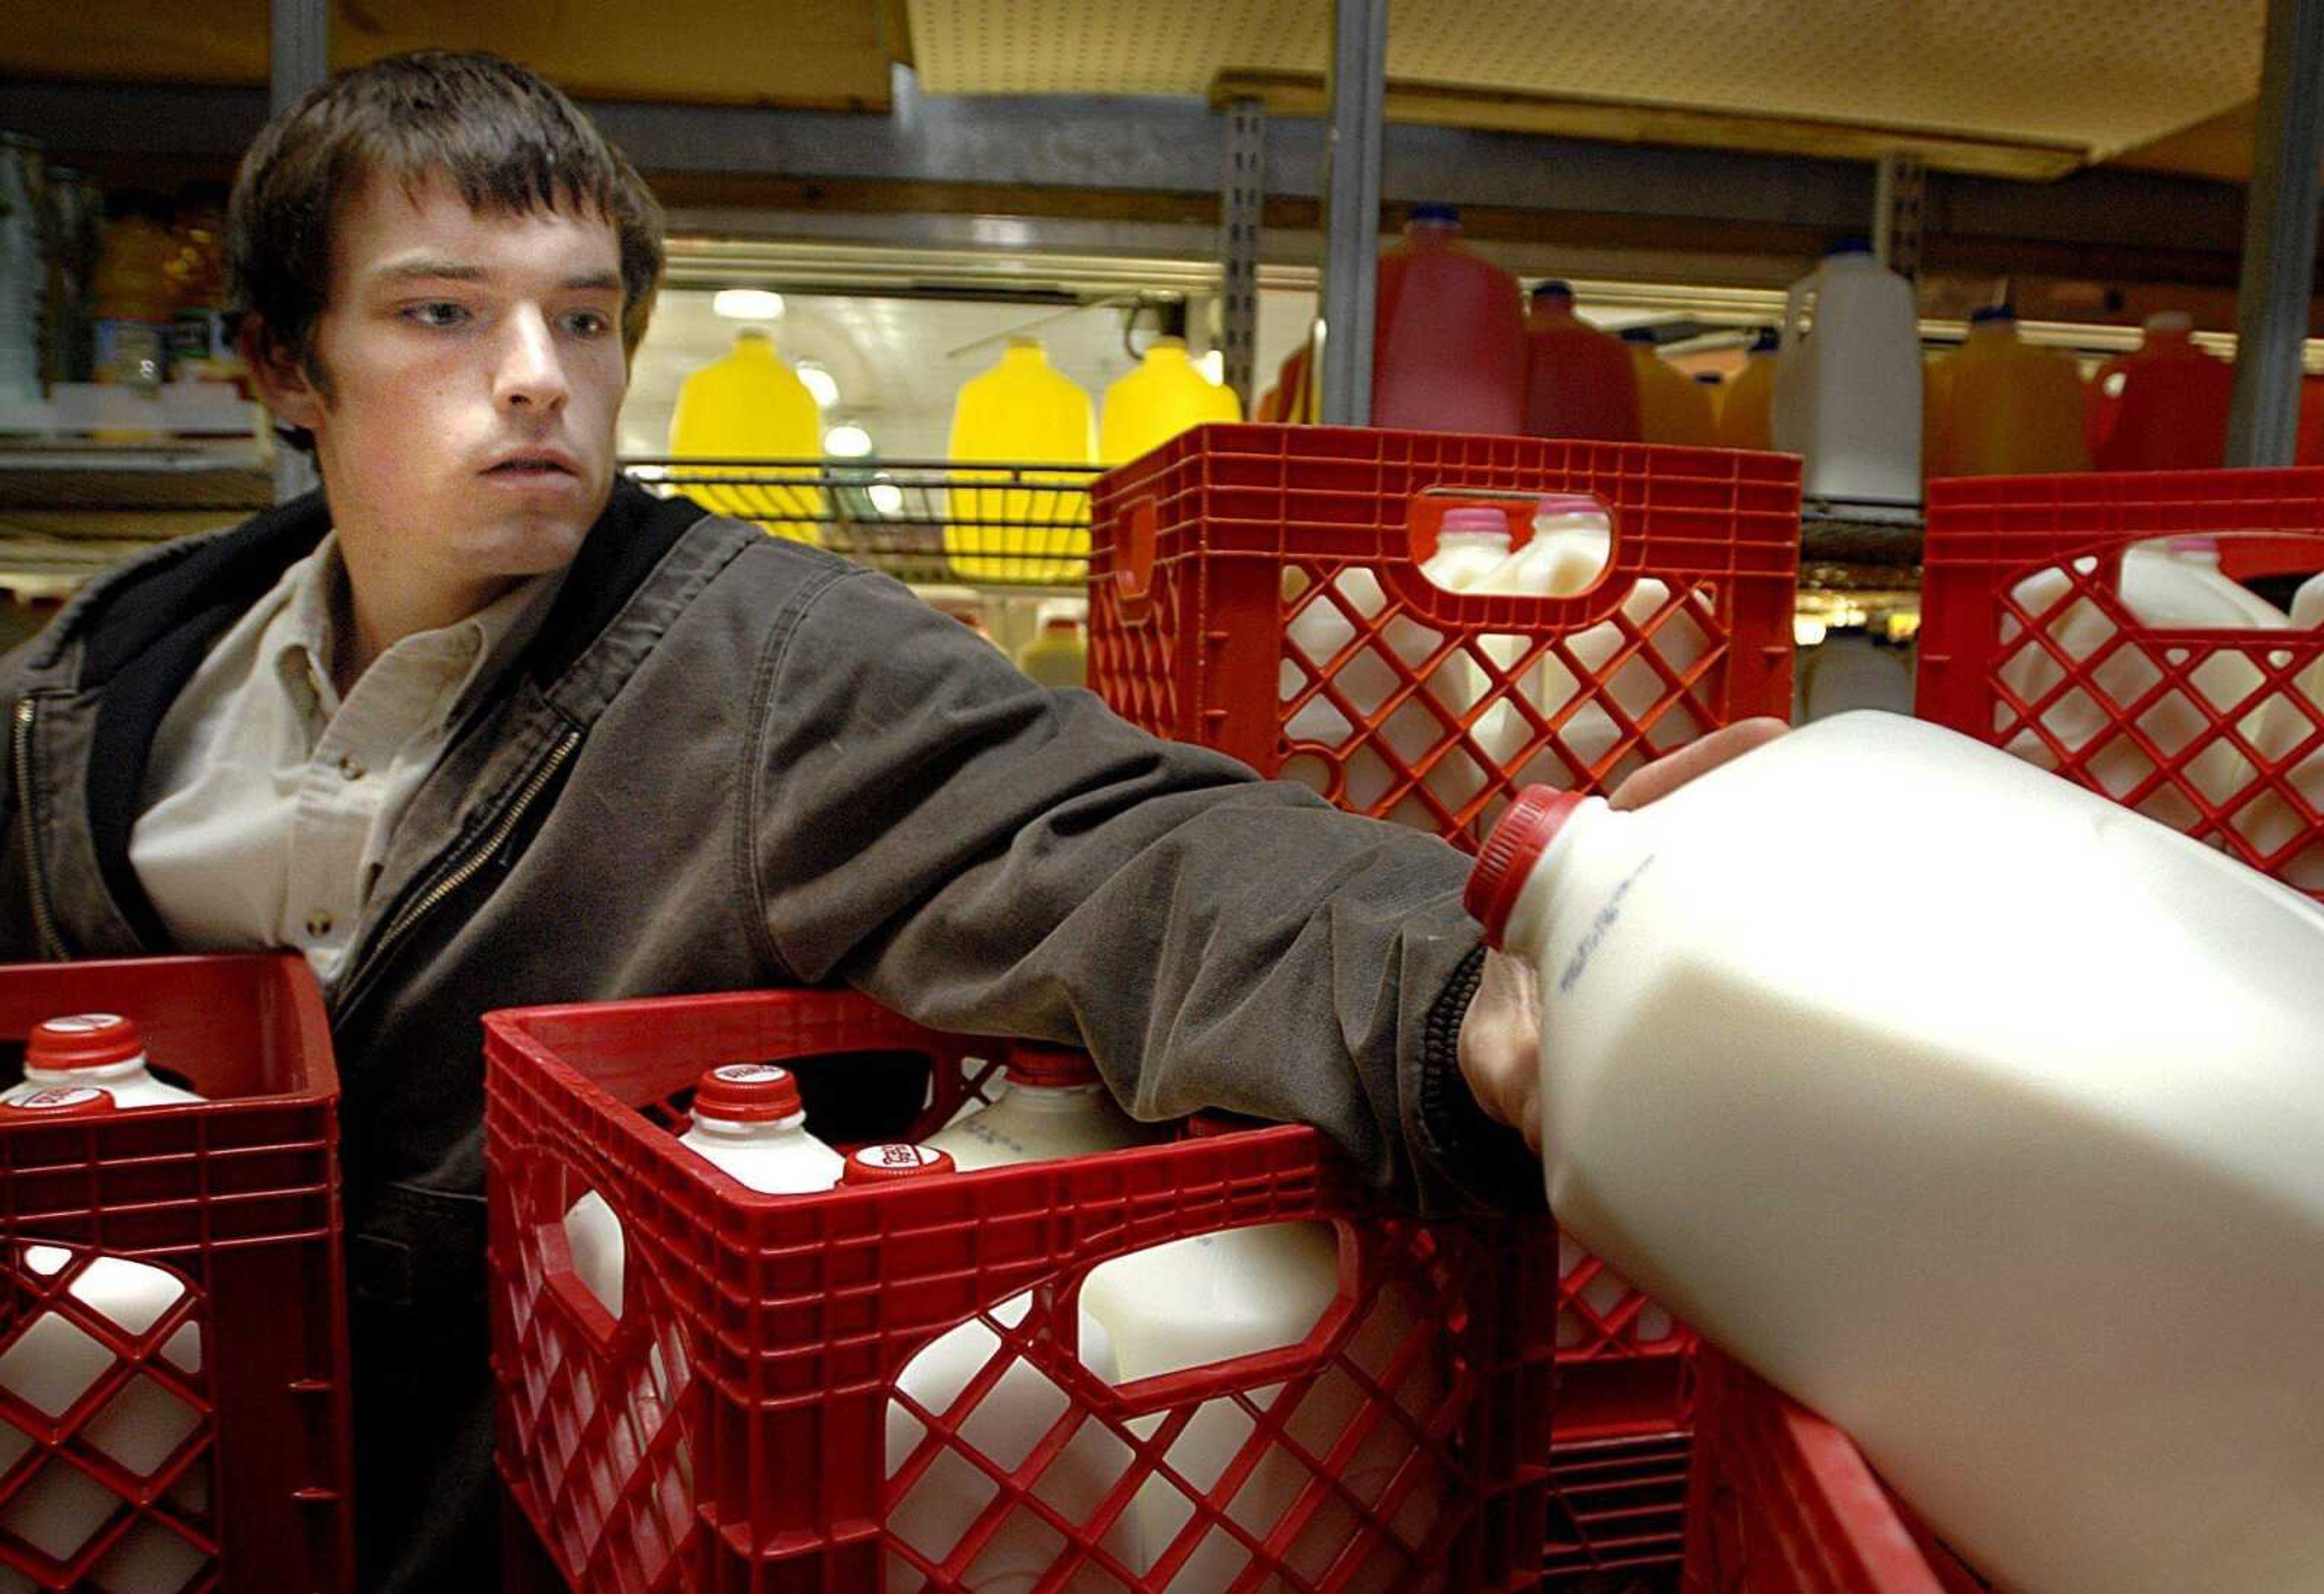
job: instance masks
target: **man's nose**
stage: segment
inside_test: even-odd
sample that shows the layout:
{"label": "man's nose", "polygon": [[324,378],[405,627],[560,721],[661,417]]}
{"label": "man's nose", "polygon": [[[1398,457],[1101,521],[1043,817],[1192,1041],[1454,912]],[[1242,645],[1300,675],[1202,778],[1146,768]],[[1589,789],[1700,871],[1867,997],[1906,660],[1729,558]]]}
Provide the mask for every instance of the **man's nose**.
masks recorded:
{"label": "man's nose", "polygon": [[540,311],[526,309],[511,318],[496,375],[496,399],[503,406],[556,410],[567,397],[567,385],[551,329]]}

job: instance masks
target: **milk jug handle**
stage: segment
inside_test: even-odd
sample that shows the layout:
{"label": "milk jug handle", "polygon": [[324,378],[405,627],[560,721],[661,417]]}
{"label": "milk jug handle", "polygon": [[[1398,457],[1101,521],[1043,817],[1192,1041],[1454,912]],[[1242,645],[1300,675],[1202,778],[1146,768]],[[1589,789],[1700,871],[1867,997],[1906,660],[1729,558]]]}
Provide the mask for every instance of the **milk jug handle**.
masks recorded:
{"label": "milk jug handle", "polygon": [[1821,271],[1794,283],[1787,290],[1781,339],[1781,347],[1789,348],[1800,338],[1809,298],[1820,284]]}

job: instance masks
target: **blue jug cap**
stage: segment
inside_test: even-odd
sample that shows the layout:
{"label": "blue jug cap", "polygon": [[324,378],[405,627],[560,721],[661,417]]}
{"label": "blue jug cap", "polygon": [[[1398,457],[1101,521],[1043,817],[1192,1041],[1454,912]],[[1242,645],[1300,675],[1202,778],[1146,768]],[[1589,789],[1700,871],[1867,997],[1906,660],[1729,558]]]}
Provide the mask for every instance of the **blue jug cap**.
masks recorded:
{"label": "blue jug cap", "polygon": [[1776,329],[1764,327],[1757,329],[1747,351],[1753,354],[1777,351],[1780,347],[1780,336]]}
{"label": "blue jug cap", "polygon": [[1872,251],[1871,242],[1862,237],[1845,237],[1830,244],[1824,252],[1824,258],[1830,258],[1841,255],[1869,255]]}
{"label": "blue jug cap", "polygon": [[2016,319],[2014,305],[2005,302],[2000,304],[1983,306],[1973,310],[1969,320],[1972,326],[2004,320],[2013,321]]}
{"label": "blue jug cap", "polygon": [[1414,204],[1410,212],[1410,220],[1416,224],[1458,224],[1461,216],[1456,206],[1441,202],[1421,202]]}
{"label": "blue jug cap", "polygon": [[1547,280],[1536,285],[1532,291],[1532,296],[1538,299],[1543,297],[1572,299],[1572,292],[1569,283],[1560,280]]}
{"label": "blue jug cap", "polygon": [[1641,325],[1628,327],[1620,329],[1618,335],[1623,341],[1653,346],[1657,342],[1653,327]]}

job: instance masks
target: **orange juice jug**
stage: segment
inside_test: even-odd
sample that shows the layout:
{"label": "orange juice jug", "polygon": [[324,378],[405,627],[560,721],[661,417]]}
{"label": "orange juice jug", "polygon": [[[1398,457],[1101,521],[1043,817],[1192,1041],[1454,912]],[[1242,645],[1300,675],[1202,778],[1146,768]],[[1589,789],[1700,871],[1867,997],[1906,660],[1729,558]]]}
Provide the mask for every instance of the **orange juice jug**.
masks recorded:
{"label": "orange juice jug", "polygon": [[1401,243],[1384,252],[1379,261],[1370,424],[1387,429],[1517,434],[1525,429],[1526,345],[1522,299],[1516,277],[1462,245],[1457,210],[1447,205],[1416,205]]}
{"label": "orange juice jug", "polygon": [[1191,362],[1184,339],[1167,337],[1157,339],[1147,351],[1139,366],[1111,385],[1104,394],[1100,426],[1099,459],[1109,467],[1133,459],[1196,425],[1215,422],[1233,422],[1241,420],[1240,405],[1233,391],[1213,381]]}
{"label": "orange juice jug", "polygon": [[[2191,318],[2183,312],[2163,312],[2148,318],[2141,348],[2100,375],[2101,412],[2111,411],[2092,449],[2093,464],[2101,470],[2219,468],[2224,462],[2234,380],[2233,366],[2192,342]],[[2117,395],[2106,394],[2104,385],[2116,373],[2122,377]]]}
{"label": "orange juice jug", "polygon": [[[670,453],[681,460],[763,461],[756,467],[696,467],[688,475],[752,477],[747,486],[688,486],[688,494],[719,513],[755,521],[775,534],[818,542],[817,524],[824,519],[823,496],[816,485],[822,451],[820,408],[807,385],[778,357],[771,335],[761,328],[740,330],[728,353],[687,375],[681,387],[670,426]],[[768,482],[769,476],[796,476],[797,484]],[[793,464],[788,473],[770,468],[778,460]]]}
{"label": "orange juice jug", "polygon": [[2014,310],[2005,305],[1976,310],[1966,343],[1936,362],[1932,371],[1935,453],[1929,465],[1930,475],[1966,476],[2036,474],[2087,469],[2089,462],[2081,430],[2081,386],[2070,357],[2025,344],[2018,337]]}
{"label": "orange juice jug", "polygon": [[1620,336],[1629,347],[1639,398],[1642,440],[1648,442],[1695,446],[1717,445],[1716,414],[1711,394],[1658,355],[1651,328],[1628,328]]}
{"label": "orange juice jug", "polygon": [[[1095,461],[1092,402],[1082,388],[1049,366],[1043,345],[1035,337],[1013,337],[997,365],[966,383],[956,398],[948,452],[954,464],[1087,465]],[[1012,487],[954,487],[944,539],[952,570],[962,580],[998,582],[1076,582],[1085,576],[1089,547],[1087,493]],[[1018,479],[1027,483],[1084,479],[1080,474],[1027,471]],[[1008,480],[1007,473],[960,469],[958,480]]]}
{"label": "orange juice jug", "polygon": [[1748,350],[1744,367],[1727,385],[1720,411],[1718,431],[1720,447],[1765,451],[1772,449],[1771,414],[1775,360],[1780,337],[1773,329],[1761,329]]}
{"label": "orange juice jug", "polygon": [[1637,441],[1640,436],[1637,378],[1628,351],[1620,339],[1579,319],[1570,285],[1554,280],[1538,285],[1532,293],[1527,322],[1527,381],[1525,430],[1529,436]]}

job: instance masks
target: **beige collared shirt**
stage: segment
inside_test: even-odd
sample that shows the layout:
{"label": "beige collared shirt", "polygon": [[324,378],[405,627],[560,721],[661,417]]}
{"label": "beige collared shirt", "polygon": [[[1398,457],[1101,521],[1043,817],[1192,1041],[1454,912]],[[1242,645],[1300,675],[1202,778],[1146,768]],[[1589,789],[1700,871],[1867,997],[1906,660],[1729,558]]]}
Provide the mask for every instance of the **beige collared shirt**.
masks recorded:
{"label": "beige collared shirt", "polygon": [[346,577],[335,532],[296,565],[214,645],[164,718],[150,757],[129,858],[161,920],[180,945],[205,950],[290,948],[303,951],[327,993],[339,973],[401,814],[442,755],[473,691],[488,683],[536,632],[560,579],[550,575],[527,580],[482,611],[451,626],[402,637],[374,662],[342,700],[328,669]]}

